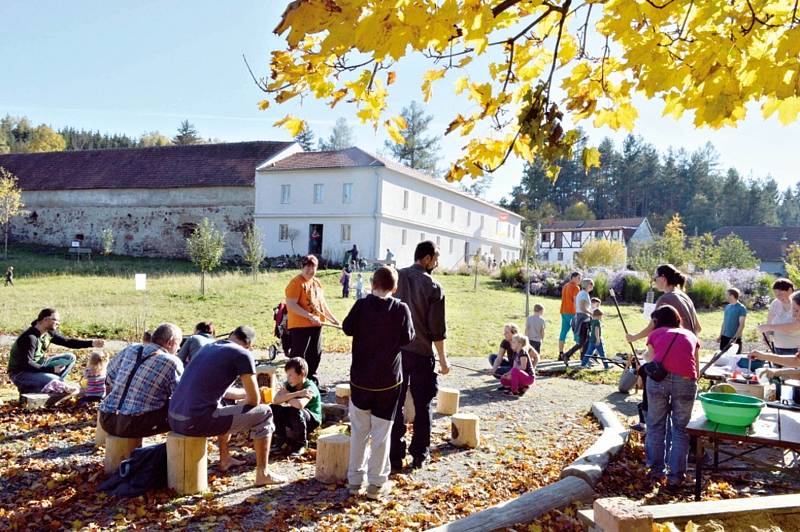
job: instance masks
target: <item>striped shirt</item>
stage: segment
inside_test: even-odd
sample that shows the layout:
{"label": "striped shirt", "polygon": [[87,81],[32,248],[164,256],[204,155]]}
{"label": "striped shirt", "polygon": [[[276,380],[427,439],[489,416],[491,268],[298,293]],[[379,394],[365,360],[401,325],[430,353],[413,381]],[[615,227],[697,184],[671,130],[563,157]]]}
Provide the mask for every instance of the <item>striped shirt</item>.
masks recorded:
{"label": "striped shirt", "polygon": [[116,355],[109,363],[107,372],[111,390],[108,396],[104,399],[99,408],[101,412],[128,415],[137,415],[158,410],[167,405],[183,371],[183,364],[177,356],[168,354],[157,344],[144,345],[143,352],[144,361],[135,372],[123,405],[119,404],[129,377],[136,363],[137,356],[143,344],[132,344]]}
{"label": "striped shirt", "polygon": [[83,377],[85,381],[82,394],[86,396],[101,397],[101,398],[105,396],[105,387],[106,375],[105,370],[99,373],[95,373],[94,370],[87,367],[84,371]]}

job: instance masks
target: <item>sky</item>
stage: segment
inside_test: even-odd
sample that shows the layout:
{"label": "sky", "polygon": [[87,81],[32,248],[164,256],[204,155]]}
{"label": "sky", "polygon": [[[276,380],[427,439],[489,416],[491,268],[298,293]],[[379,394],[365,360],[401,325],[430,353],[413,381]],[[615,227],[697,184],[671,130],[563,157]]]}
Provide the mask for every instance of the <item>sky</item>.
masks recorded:
{"label": "sky", "polygon": [[[137,136],[155,130],[172,137],[181,121],[188,119],[203,137],[232,142],[250,140],[291,140],[286,130],[271,125],[287,113],[307,119],[317,137],[326,137],[337,118],[346,117],[355,128],[357,146],[372,152],[384,152],[385,132],[357,122],[354,108],[342,104],[333,110],[311,98],[260,111],[256,103],[265,97],[252,80],[242,59],[244,54],[258,77],[267,74],[270,51],[284,47],[283,41],[272,33],[287,2],[274,0],[223,2],[207,0],[112,2],[95,1],[3,0],[0,4],[0,57],[4,58],[0,78],[0,115],[27,116],[33,124],[46,123],[57,129],[66,126]],[[796,162],[800,136],[800,122],[784,127],[774,118],[765,121],[755,107],[738,127],[720,130],[696,129],[688,117],[680,121],[661,116],[662,103],[636,99],[641,114],[634,131],[663,152],[669,147],[693,151],[711,141],[725,166],[737,168],[742,175],[757,178],[772,176],[783,190],[800,180]],[[431,66],[415,60],[404,65],[389,101],[391,113],[396,114],[413,99],[421,102],[420,74]],[[441,133],[464,103],[453,96],[448,81],[434,87],[434,96],[424,108],[433,116],[432,133]],[[486,199],[498,201],[519,183],[523,165],[519,160],[512,160],[496,172]],[[456,159],[464,139],[447,136],[441,144],[441,167]],[[608,135],[619,145],[627,133],[581,125],[595,145]]]}

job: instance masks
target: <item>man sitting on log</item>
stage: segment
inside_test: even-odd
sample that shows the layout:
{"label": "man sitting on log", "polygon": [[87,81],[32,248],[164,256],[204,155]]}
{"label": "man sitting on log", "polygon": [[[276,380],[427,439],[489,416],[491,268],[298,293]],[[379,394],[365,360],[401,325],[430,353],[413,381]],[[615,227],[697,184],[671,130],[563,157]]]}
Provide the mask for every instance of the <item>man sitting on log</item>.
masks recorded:
{"label": "man sitting on log", "polygon": [[57,332],[60,321],[59,313],[55,309],[45,308],[39,312],[37,319],[19,336],[11,347],[8,368],[8,374],[20,393],[39,393],[52,380],[64,380],[77,361],[73,353],[64,353],[48,357],[44,356],[51,343],[73,349],[90,348],[90,347],[101,348],[104,344],[103,340],[81,340],[66,338]]}
{"label": "man sitting on log", "polygon": [[[286,482],[286,478],[270,471],[268,465],[268,452],[274,427],[272,412],[269,405],[262,404],[256,378],[255,362],[249,350],[255,337],[255,330],[249,326],[238,326],[226,340],[221,340],[205,346],[193,358],[172,397],[169,410],[169,424],[174,432],[188,436],[201,437],[219,436],[220,469],[224,471],[242,462],[231,457],[228,446],[231,434],[248,430],[253,439],[256,456],[256,486]],[[237,401],[235,405],[224,406],[220,403],[223,398]],[[244,388],[230,388],[237,378],[241,379]]]}
{"label": "man sitting on log", "polygon": [[286,383],[276,395],[271,406],[276,426],[276,437],[273,447],[274,452],[280,451],[285,444],[293,458],[304,455],[308,442],[308,435],[320,426],[322,420],[321,395],[315,383],[307,378],[308,368],[306,361],[299,357],[289,358],[284,367],[287,379]]}
{"label": "man sitting on log", "polygon": [[176,355],[182,339],[182,330],[172,323],[165,323],[158,326],[152,335],[152,344],[132,344],[111,359],[107,369],[107,381],[110,385],[110,392],[100,405],[100,422],[103,429],[111,435],[126,438],[141,438],[170,431],[167,418],[169,401],[183,372],[183,365]]}

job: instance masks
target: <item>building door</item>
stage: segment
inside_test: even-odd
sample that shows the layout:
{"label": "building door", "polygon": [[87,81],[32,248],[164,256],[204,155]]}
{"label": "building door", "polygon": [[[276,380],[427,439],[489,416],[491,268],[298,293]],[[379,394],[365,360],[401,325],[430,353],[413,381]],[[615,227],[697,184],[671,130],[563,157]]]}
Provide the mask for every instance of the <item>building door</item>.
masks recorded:
{"label": "building door", "polygon": [[311,255],[322,256],[323,228],[323,224],[310,224],[309,229],[309,237],[308,254]]}

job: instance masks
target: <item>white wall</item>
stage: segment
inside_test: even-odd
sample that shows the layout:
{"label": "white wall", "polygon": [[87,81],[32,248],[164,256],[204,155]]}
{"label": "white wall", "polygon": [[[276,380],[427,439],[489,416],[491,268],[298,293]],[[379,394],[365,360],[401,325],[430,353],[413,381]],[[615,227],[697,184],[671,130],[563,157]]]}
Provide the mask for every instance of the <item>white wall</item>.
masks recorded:
{"label": "white wall", "polygon": [[[310,224],[323,224],[323,256],[340,262],[346,250],[357,244],[363,257],[375,258],[375,242],[376,174],[373,168],[339,168],[257,172],[256,179],[255,222],[264,235],[264,245],[268,256],[273,256],[292,253],[291,241],[279,241],[280,224],[286,224],[291,229],[297,229],[299,234],[294,243],[294,253],[308,254]],[[353,183],[351,203],[343,203],[343,187],[344,183]],[[314,203],[314,184],[321,184],[325,187],[321,203]],[[351,228],[351,240],[342,241],[340,227],[344,224],[349,224]],[[290,185],[289,203],[281,203],[281,185]]]}

